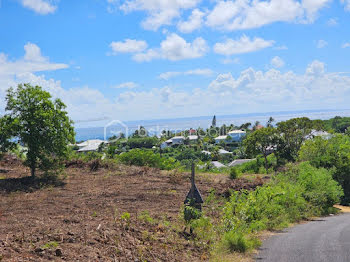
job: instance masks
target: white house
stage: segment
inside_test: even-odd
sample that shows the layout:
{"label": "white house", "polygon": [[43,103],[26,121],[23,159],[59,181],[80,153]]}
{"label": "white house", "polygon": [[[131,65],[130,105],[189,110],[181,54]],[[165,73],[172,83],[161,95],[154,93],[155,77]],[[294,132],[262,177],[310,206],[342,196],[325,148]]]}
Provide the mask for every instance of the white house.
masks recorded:
{"label": "white house", "polygon": [[215,138],[215,143],[218,144],[223,141],[225,142],[227,140],[227,136],[226,135],[224,136],[219,136]]}
{"label": "white house", "polygon": [[203,151],[200,152],[207,155],[211,155],[211,152],[203,150]]}
{"label": "white house", "polygon": [[225,165],[217,161],[212,161],[211,164],[216,168],[222,168],[227,167]]}
{"label": "white house", "polygon": [[196,135],[192,135],[188,136],[188,138],[190,142],[194,142],[198,140],[198,136]]}
{"label": "white house", "polygon": [[233,161],[227,166],[232,167],[243,164],[249,162],[250,162],[256,159],[237,159]]}
{"label": "white house", "polygon": [[232,152],[227,151],[223,149],[219,149],[219,152],[218,153],[222,155],[232,154]]}
{"label": "white house", "polygon": [[183,144],[185,139],[185,137],[181,136],[178,136],[174,137],[162,143],[160,147],[162,148],[160,149],[162,149],[175,145]]}
{"label": "white house", "polygon": [[78,144],[76,144],[79,148],[80,149],[76,152],[86,152],[97,151],[99,147],[102,143],[109,143],[106,141],[97,139],[95,140],[88,140]]}
{"label": "white house", "polygon": [[308,135],[304,138],[308,140],[311,139],[312,139],[316,137],[321,137],[325,139],[329,139],[333,136],[331,134],[325,131],[322,131],[312,130],[309,135]]}
{"label": "white house", "polygon": [[172,141],[172,145],[181,144],[183,144],[185,139],[185,137],[183,136],[176,136],[171,139]]}
{"label": "white house", "polygon": [[246,135],[246,131],[242,130],[233,130],[228,133],[228,135],[231,139],[233,141],[238,142],[242,141],[242,140]]}

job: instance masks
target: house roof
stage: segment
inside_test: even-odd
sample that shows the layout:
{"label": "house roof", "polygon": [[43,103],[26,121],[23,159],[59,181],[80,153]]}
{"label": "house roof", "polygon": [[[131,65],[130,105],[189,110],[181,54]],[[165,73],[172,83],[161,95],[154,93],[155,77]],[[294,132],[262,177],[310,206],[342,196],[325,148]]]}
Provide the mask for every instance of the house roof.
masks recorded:
{"label": "house roof", "polygon": [[247,132],[243,130],[234,130],[232,131],[231,131],[227,134],[244,134]]}
{"label": "house roof", "polygon": [[218,161],[212,161],[211,164],[216,168],[221,168],[226,167],[226,166]]}
{"label": "house roof", "polygon": [[243,164],[244,163],[246,163],[254,160],[256,159],[237,159],[233,161],[227,166],[231,167]]}
{"label": "house roof", "polygon": [[211,155],[211,152],[203,150],[202,152],[201,150],[201,153],[209,155]]}
{"label": "house roof", "polygon": [[219,136],[214,139],[216,140],[226,140],[227,138],[226,134],[225,136]]}
{"label": "house roof", "polygon": [[185,139],[185,137],[183,136],[176,136],[171,139]]}
{"label": "house roof", "polygon": [[198,136],[196,135],[191,135],[187,137],[190,139],[188,140],[197,140],[198,138]]}
{"label": "house roof", "polygon": [[227,151],[223,149],[219,149],[219,154],[232,154],[232,152]]}
{"label": "house roof", "polygon": [[106,141],[97,139],[95,140],[88,140],[78,144],[75,144],[79,147],[85,147],[91,145],[96,145],[94,144],[100,145],[102,143],[107,143]]}
{"label": "house roof", "polygon": [[84,152],[93,151],[97,151],[99,147],[100,144],[93,144],[83,147],[82,148],[77,151],[79,152]]}

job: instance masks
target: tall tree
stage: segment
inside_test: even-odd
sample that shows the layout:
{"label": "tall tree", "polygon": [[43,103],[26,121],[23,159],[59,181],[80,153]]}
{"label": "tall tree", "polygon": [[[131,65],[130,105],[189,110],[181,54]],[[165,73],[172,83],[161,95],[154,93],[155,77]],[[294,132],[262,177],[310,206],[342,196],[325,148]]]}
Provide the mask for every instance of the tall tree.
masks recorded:
{"label": "tall tree", "polygon": [[295,161],[298,156],[298,152],[303,143],[306,139],[309,134],[310,134],[313,127],[313,122],[308,118],[305,117],[301,118],[295,118],[285,121],[277,123],[277,129],[279,133],[281,138],[278,147],[277,154],[276,155],[279,161],[283,159],[290,161]]}
{"label": "tall tree", "polygon": [[267,157],[271,151],[270,148],[275,146],[277,144],[278,138],[277,133],[275,128],[271,127],[265,127],[267,128],[262,128],[255,131],[249,135],[247,137],[244,141],[243,144],[245,148],[247,154],[249,154],[253,156],[257,156],[258,154],[262,154],[264,158],[266,172],[268,172],[269,167],[268,166],[268,162]]}
{"label": "tall tree", "polygon": [[38,86],[32,86],[28,83],[23,85],[18,85],[17,89],[10,88],[7,93],[6,99],[7,103],[6,109],[9,113],[6,115],[11,123],[12,127],[11,135],[17,138],[21,144],[25,145],[28,149],[27,157],[25,164],[30,168],[32,177],[35,177],[37,167],[46,172],[57,167],[68,154],[68,145],[75,142],[75,134],[73,124],[65,110],[66,107],[60,99],[53,100],[50,94]]}
{"label": "tall tree", "polygon": [[216,127],[216,117],[215,114],[212,120],[212,127]]}
{"label": "tall tree", "polygon": [[267,125],[265,126],[269,127],[273,127],[273,124],[271,124],[275,121],[274,118],[270,117],[267,122]]}

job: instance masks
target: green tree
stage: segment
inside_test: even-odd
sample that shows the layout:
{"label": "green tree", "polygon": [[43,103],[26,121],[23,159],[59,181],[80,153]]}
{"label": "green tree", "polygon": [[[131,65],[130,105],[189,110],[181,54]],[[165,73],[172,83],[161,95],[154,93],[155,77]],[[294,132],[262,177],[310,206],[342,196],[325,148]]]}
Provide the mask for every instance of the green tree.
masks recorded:
{"label": "green tree", "polygon": [[7,103],[6,109],[9,113],[6,116],[9,122],[12,127],[11,136],[17,138],[19,142],[28,148],[27,158],[24,164],[30,168],[33,178],[38,168],[46,172],[53,169],[57,168],[64,158],[65,159],[69,151],[68,143],[75,143],[75,134],[72,121],[69,118],[65,109],[66,107],[63,102],[59,99],[52,101],[51,95],[38,86],[32,86],[28,83],[23,85],[18,85],[17,89],[10,88],[7,93],[6,99]]}
{"label": "green tree", "polygon": [[295,118],[285,121],[277,123],[277,128],[280,138],[276,154],[279,165],[282,160],[292,161],[296,160],[298,156],[298,152],[303,143],[306,139],[309,134],[310,134],[313,127],[313,122],[309,119],[305,117],[301,118]]}
{"label": "green tree", "polygon": [[246,151],[246,153],[252,156],[257,156],[258,154],[262,154],[264,158],[264,160],[266,172],[268,172],[268,168],[269,169],[267,156],[269,155],[270,151],[269,149],[274,146],[275,146],[278,140],[276,129],[272,127],[265,127],[267,128],[262,128],[255,131],[248,135],[244,141],[243,142],[244,147]]}
{"label": "green tree", "polygon": [[273,124],[271,124],[275,121],[274,118],[270,117],[268,120],[267,125],[265,126],[269,127],[273,127]]}
{"label": "green tree", "polygon": [[212,120],[212,127],[216,127],[216,117],[215,114]]}
{"label": "green tree", "polygon": [[321,167],[326,168],[333,171],[333,178],[341,185],[344,191],[344,196],[342,199],[343,204],[350,204],[350,139],[348,136],[340,135],[336,135],[331,138],[327,140],[321,137],[317,137],[312,140],[308,140],[301,148],[299,154],[299,159],[303,161],[308,161],[314,166],[318,168]]}
{"label": "green tree", "polygon": [[1,158],[2,154],[7,152],[15,146],[15,143],[11,141],[12,136],[11,132],[12,134],[13,127],[11,119],[7,116],[4,116],[0,118],[0,156]]}

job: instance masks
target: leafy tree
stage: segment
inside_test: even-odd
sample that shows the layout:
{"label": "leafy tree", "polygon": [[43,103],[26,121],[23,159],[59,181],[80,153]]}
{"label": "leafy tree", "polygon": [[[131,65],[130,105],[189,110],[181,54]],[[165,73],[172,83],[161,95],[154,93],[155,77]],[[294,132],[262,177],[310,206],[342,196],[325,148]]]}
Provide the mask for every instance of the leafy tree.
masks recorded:
{"label": "leafy tree", "polygon": [[313,122],[309,119],[305,117],[301,118],[295,118],[285,121],[277,123],[277,129],[279,134],[281,138],[278,145],[276,155],[279,163],[279,165],[282,159],[289,161],[294,161],[297,159],[299,150],[305,140],[310,133],[313,127]]}
{"label": "leafy tree", "polygon": [[0,118],[0,159],[2,155],[2,154],[7,152],[8,150],[12,149],[15,145],[15,143],[11,141],[12,135],[11,133],[13,129],[12,121],[11,120],[8,116],[5,116]]}
{"label": "leafy tree", "polygon": [[244,141],[243,140],[243,144],[245,148],[247,153],[253,156],[257,156],[258,154],[262,154],[264,158],[266,172],[268,172],[268,168],[269,169],[267,156],[268,156],[270,152],[269,148],[276,145],[278,138],[276,131],[277,130],[272,127],[265,127],[267,128],[262,128],[255,131],[248,135]]}
{"label": "leafy tree", "polygon": [[31,174],[34,178],[37,167],[46,171],[56,168],[67,155],[69,151],[68,143],[74,143],[75,131],[74,133],[73,123],[69,118],[65,109],[66,107],[63,102],[59,99],[52,101],[51,95],[38,86],[32,86],[28,83],[23,85],[18,85],[17,89],[10,88],[7,93],[6,99],[7,103],[6,109],[9,113],[6,116],[9,122],[8,125],[12,126],[11,136],[17,138],[21,144],[25,145],[28,149],[27,158],[24,164],[31,169]]}
{"label": "leafy tree", "polygon": [[350,139],[348,136],[340,135],[336,135],[328,140],[321,137],[317,137],[312,140],[308,140],[301,148],[299,154],[299,159],[304,161],[308,161],[314,166],[318,168],[321,167],[326,168],[333,171],[333,177],[342,187],[344,191],[344,196],[342,199],[343,204],[350,204]]}
{"label": "leafy tree", "polygon": [[253,127],[253,131],[254,129],[255,131],[260,124],[260,122],[258,121],[256,121]]}
{"label": "leafy tree", "polygon": [[349,126],[350,128],[350,117],[343,117],[337,116],[333,118],[328,120],[325,120],[324,122],[324,126],[327,130],[331,130],[331,129],[338,133],[345,133],[348,128]]}
{"label": "leafy tree", "polygon": [[252,124],[249,122],[243,124],[238,128],[242,130],[242,129],[246,130],[249,129],[249,128]]}
{"label": "leafy tree", "polygon": [[273,124],[271,124],[275,121],[274,118],[270,117],[267,123],[267,127],[273,127]]}

